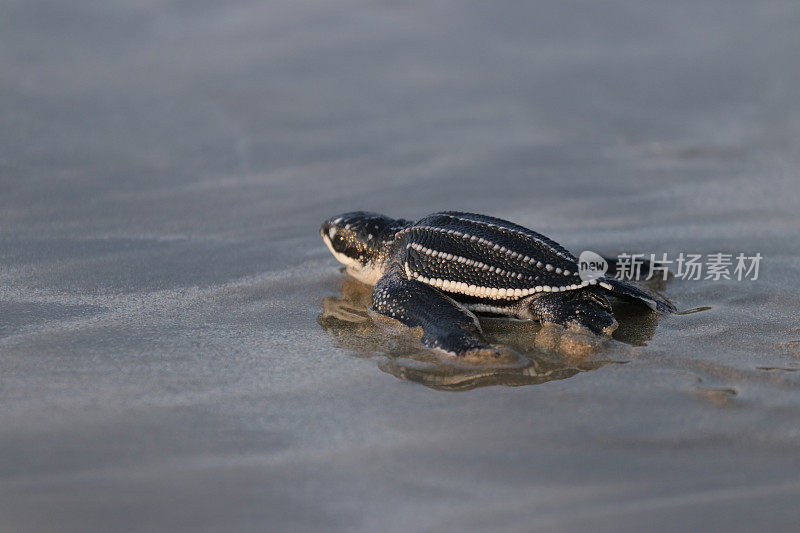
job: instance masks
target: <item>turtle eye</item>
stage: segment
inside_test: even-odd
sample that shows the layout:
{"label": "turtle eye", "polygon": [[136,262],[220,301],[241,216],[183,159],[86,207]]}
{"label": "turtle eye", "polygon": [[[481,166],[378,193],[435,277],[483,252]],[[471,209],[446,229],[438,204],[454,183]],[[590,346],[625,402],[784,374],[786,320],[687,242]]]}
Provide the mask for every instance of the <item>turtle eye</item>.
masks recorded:
{"label": "turtle eye", "polygon": [[342,253],[346,247],[346,243],[345,240],[340,233],[336,233],[338,234],[334,235],[331,241],[333,248]]}

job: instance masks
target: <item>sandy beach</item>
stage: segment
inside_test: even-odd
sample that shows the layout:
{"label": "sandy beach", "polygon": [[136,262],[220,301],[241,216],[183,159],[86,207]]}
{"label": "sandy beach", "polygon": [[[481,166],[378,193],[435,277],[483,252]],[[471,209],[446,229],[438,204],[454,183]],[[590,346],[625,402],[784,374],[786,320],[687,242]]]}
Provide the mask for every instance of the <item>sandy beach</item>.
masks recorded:
{"label": "sandy beach", "polygon": [[[675,3],[587,2],[317,2],[9,1],[0,11],[0,531],[230,531],[797,531],[800,495],[800,108],[800,5],[792,1]],[[663,317],[622,307],[616,337],[585,357],[567,357],[536,346],[539,325],[490,320],[484,324],[492,340],[511,345],[531,360],[525,370],[486,371],[449,367],[413,343],[372,326],[365,312],[370,292],[347,278],[320,239],[319,224],[329,216],[360,208],[412,220],[443,209],[474,211],[509,219],[547,235],[574,252],[762,255],[758,280],[672,279],[660,287],[681,312]]]}

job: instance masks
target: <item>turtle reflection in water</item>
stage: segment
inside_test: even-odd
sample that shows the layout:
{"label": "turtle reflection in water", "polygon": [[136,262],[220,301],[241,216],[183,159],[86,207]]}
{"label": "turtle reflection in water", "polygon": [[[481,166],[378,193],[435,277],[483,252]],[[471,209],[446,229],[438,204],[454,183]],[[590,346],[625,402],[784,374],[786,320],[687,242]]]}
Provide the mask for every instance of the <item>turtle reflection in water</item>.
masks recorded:
{"label": "turtle reflection in water", "polygon": [[442,390],[467,390],[488,385],[503,385],[510,386],[533,385],[571,377],[581,372],[593,370],[610,363],[625,363],[631,356],[631,346],[642,346],[652,337],[658,322],[655,316],[640,313],[634,306],[621,305],[616,312],[620,327],[612,335],[619,343],[604,344],[602,352],[590,345],[588,351],[573,355],[553,351],[553,335],[548,327],[543,328],[537,323],[495,318],[482,318],[481,323],[485,334],[490,340],[513,348],[520,356],[520,361],[512,365],[478,366],[458,365],[438,357],[436,353],[421,346],[417,339],[402,334],[394,335],[375,325],[368,314],[367,309],[371,302],[372,287],[345,277],[339,297],[325,297],[322,303],[323,310],[318,319],[319,324],[334,340],[338,347],[349,350],[354,357],[378,358],[380,369],[399,378],[417,382],[432,388]]}

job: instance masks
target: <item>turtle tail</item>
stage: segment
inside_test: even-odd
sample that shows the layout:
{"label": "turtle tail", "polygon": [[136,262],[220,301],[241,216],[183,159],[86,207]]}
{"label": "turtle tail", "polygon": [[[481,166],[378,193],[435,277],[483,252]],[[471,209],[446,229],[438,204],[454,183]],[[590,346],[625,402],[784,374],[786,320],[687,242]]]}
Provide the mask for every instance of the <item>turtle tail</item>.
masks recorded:
{"label": "turtle tail", "polygon": [[671,313],[676,311],[676,307],[666,299],[656,294],[639,288],[631,284],[616,278],[606,276],[598,280],[598,285],[606,289],[614,295],[627,299],[632,299],[643,303],[652,309],[662,314]]}

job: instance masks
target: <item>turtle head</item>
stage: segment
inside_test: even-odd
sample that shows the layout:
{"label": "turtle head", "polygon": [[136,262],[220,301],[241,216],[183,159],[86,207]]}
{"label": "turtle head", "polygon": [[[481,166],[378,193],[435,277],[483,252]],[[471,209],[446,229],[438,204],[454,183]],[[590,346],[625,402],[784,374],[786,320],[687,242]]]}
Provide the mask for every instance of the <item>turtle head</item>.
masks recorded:
{"label": "turtle head", "polygon": [[396,233],[409,223],[405,220],[395,219],[376,213],[359,211],[347,213],[332,217],[322,223],[320,230],[322,238],[337,260],[346,266],[349,273],[358,279],[367,283],[374,283],[373,278],[381,275],[383,264],[389,253],[390,242]]}

